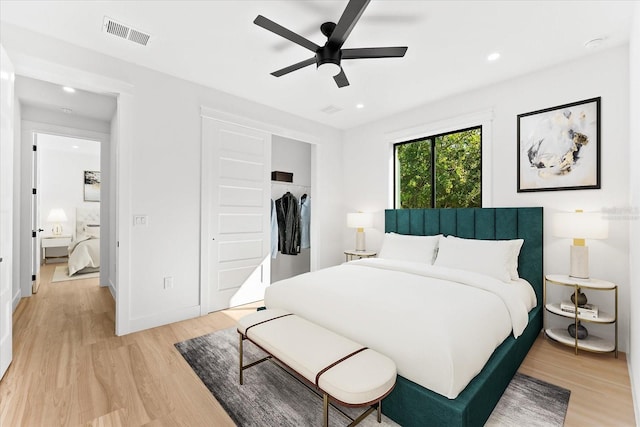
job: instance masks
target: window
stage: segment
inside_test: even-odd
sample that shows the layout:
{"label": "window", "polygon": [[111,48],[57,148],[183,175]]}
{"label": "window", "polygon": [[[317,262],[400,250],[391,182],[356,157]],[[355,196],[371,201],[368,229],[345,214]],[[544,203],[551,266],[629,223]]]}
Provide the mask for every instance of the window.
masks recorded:
{"label": "window", "polygon": [[394,144],[395,168],[395,208],[445,208],[482,207],[482,126],[479,126]]}

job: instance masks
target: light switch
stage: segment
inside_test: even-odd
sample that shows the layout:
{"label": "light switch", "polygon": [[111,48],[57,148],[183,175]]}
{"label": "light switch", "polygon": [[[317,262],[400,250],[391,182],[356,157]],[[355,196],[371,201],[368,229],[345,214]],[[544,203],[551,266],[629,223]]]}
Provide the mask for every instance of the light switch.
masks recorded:
{"label": "light switch", "polygon": [[134,226],[147,226],[148,224],[148,216],[146,215],[134,215]]}

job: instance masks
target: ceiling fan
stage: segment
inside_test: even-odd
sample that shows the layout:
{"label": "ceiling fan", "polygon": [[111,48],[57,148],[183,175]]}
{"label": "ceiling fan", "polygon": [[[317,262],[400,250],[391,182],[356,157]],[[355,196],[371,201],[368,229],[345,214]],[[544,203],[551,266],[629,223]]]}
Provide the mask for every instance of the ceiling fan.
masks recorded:
{"label": "ceiling fan", "polygon": [[320,27],[321,32],[328,38],[324,46],[320,46],[300,35],[270,20],[259,14],[254,21],[255,24],[314,52],[315,56],[271,73],[276,78],[315,63],[319,71],[326,72],[333,77],[338,87],[348,86],[349,82],[341,65],[342,60],[374,58],[404,57],[408,47],[377,47],[342,49],[343,45],[367,6],[371,0],[350,0],[337,24],[332,22],[325,22]]}

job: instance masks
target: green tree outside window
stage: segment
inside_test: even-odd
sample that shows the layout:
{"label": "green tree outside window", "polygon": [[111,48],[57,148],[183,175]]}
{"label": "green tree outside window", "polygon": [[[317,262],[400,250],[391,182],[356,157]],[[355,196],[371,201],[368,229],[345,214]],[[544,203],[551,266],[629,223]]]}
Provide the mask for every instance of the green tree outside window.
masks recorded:
{"label": "green tree outside window", "polygon": [[482,131],[481,127],[477,127],[428,137],[395,145],[396,188],[396,208],[427,208],[431,207],[444,208],[481,207],[481,153]]}

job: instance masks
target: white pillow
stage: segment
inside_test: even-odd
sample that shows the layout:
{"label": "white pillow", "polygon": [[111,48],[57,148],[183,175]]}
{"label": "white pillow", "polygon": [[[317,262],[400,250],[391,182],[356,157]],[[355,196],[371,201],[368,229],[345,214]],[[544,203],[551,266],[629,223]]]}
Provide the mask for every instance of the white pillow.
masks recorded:
{"label": "white pillow", "polygon": [[520,239],[508,240],[485,240],[465,239],[452,236],[448,236],[440,239],[437,257],[433,265],[462,269],[485,274],[506,282],[518,279],[517,264],[518,256],[524,240]]}
{"label": "white pillow", "polygon": [[89,237],[100,238],[100,225],[88,224],[84,226],[84,229],[85,235]]}
{"label": "white pillow", "polygon": [[382,247],[379,253],[379,258],[402,260],[432,264],[434,260],[437,247],[441,235],[433,236],[423,236],[405,235],[393,233],[385,233],[383,241]]}

